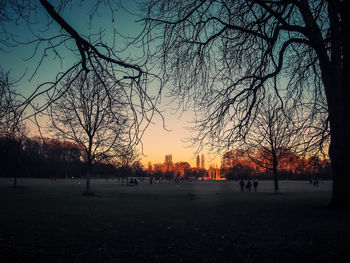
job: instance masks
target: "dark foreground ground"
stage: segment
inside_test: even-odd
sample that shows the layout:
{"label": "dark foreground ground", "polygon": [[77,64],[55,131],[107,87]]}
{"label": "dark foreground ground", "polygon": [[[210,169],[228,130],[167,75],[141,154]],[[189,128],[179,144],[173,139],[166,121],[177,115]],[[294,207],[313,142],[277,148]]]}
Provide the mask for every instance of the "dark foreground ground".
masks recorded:
{"label": "dark foreground ground", "polygon": [[25,188],[11,189],[11,179],[0,179],[0,262],[191,262],[350,262],[350,213],[331,211],[326,207],[330,197],[331,182],[321,182],[318,190],[306,182],[281,182],[281,194],[272,194],[272,182],[260,182],[259,193],[239,193],[238,182],[203,182],[178,184],[172,183],[150,184],[144,183],[134,187],[124,186],[115,181],[92,180],[92,187],[98,196],[90,197],[82,196],[84,180],[59,180],[55,182],[45,179],[23,179],[18,183]]}

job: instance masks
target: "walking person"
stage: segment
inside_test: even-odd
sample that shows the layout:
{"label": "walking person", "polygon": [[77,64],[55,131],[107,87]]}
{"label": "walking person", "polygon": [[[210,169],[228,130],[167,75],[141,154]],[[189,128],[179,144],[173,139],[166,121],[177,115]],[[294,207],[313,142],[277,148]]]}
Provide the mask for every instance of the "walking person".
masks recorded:
{"label": "walking person", "polygon": [[253,183],[254,191],[257,192],[258,182],[258,181],[256,178]]}
{"label": "walking person", "polygon": [[239,185],[240,183],[240,192],[244,192],[245,183],[244,183],[243,179],[241,179]]}
{"label": "walking person", "polygon": [[248,181],[246,185],[246,189],[248,190],[249,193],[251,190],[252,184],[250,180],[248,178]]}

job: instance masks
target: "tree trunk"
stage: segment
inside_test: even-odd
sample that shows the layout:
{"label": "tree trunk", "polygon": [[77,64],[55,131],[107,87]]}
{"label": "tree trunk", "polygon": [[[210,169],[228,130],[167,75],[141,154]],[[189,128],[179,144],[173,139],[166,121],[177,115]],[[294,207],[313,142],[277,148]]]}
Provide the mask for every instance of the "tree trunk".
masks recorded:
{"label": "tree trunk", "polygon": [[350,209],[348,189],[350,185],[350,177],[347,173],[349,158],[349,150],[346,145],[350,137],[350,104],[349,102],[350,94],[350,18],[349,14],[350,8],[350,1],[343,1],[340,8],[336,5],[329,5],[328,9],[330,17],[330,42],[331,44],[330,55],[324,53],[323,56],[316,48],[316,52],[318,52],[322,79],[327,100],[329,121],[330,125],[331,140],[329,150],[329,155],[331,160],[333,184],[332,198],[330,203],[331,207],[339,209]]}
{"label": "tree trunk", "polygon": [[346,143],[350,137],[350,104],[348,100],[350,97],[350,89],[346,88],[348,87],[347,83],[350,83],[347,79],[350,74],[349,70],[343,72],[347,72],[349,72],[347,77],[345,73],[343,73],[341,78],[337,71],[333,69],[330,74],[323,76],[327,97],[329,117],[330,124],[331,140],[329,150],[329,154],[331,161],[333,184],[332,198],[330,205],[332,208],[343,209],[350,209],[349,194],[350,180],[350,176],[347,174],[349,158],[349,150]]}
{"label": "tree trunk", "polygon": [[22,172],[20,168],[21,166],[21,145],[19,141],[17,141],[16,150],[16,166],[14,170],[14,177],[13,186],[14,188],[18,187],[18,177],[17,175]]}
{"label": "tree trunk", "polygon": [[278,165],[278,160],[276,151],[273,147],[272,152],[272,156],[273,174],[274,186],[274,190],[276,194],[279,190],[278,175],[277,167]]}
{"label": "tree trunk", "polygon": [[90,134],[89,137],[89,142],[87,154],[87,164],[86,181],[86,190],[85,195],[93,195],[90,188],[90,179],[92,168],[92,160],[93,160],[91,152],[92,152],[93,138]]}
{"label": "tree trunk", "polygon": [[14,188],[17,187],[17,176],[15,173],[14,177],[13,186]]}
{"label": "tree trunk", "polygon": [[337,137],[341,137],[334,134],[336,132],[333,132],[332,135],[330,150],[330,154],[332,169],[333,186],[332,197],[330,205],[332,208],[343,209],[350,209],[349,194],[350,179],[346,172],[347,165],[349,161],[347,157],[348,157],[344,148],[346,147],[334,143],[335,139],[332,138]]}
{"label": "tree trunk", "polygon": [[277,165],[274,164],[273,171],[274,188],[275,193],[279,192],[279,185],[278,178]]}
{"label": "tree trunk", "polygon": [[90,184],[91,168],[91,163],[89,162],[88,161],[88,165],[86,173],[86,190],[84,194],[85,195],[92,195]]}
{"label": "tree trunk", "polygon": [[86,193],[90,193],[90,169],[87,170],[86,179]]}
{"label": "tree trunk", "polygon": [[329,154],[331,161],[333,184],[332,198],[330,203],[331,207],[339,209],[350,209],[349,195],[350,177],[347,172],[349,159],[349,149],[346,142],[350,139],[350,114],[348,98],[349,94],[349,91],[345,91],[345,87],[343,87],[343,96],[338,96],[338,101],[332,105],[332,110],[329,111],[331,134],[331,143],[329,149]]}

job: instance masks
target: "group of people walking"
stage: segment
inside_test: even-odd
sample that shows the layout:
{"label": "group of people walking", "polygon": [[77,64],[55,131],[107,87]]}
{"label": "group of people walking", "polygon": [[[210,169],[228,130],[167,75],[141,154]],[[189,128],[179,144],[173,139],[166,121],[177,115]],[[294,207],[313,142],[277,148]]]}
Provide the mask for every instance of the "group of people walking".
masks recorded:
{"label": "group of people walking", "polygon": [[254,187],[254,191],[257,192],[258,182],[256,178],[253,182],[254,183],[252,183],[249,178],[246,184],[243,179],[241,179],[239,185],[240,183],[240,190],[241,192],[248,191],[246,192],[251,192],[252,187]]}
{"label": "group of people walking", "polygon": [[138,185],[137,179],[136,178],[134,179],[130,179],[130,180],[127,185],[131,186],[129,185],[136,185],[134,186]]}

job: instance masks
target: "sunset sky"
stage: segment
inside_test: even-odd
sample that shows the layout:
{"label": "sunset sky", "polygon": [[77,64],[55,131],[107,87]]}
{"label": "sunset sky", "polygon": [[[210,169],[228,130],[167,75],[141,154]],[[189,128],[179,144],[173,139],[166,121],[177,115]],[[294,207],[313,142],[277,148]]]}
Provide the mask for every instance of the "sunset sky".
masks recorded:
{"label": "sunset sky", "polygon": [[[194,135],[188,127],[191,126],[190,122],[193,116],[191,111],[182,114],[173,110],[178,106],[174,104],[169,104],[169,100],[164,98],[158,108],[162,111],[165,118],[165,126],[169,131],[164,130],[162,122],[160,117],[156,117],[145,133],[143,139],[143,154],[142,161],[146,166],[149,161],[153,164],[164,162],[165,155],[172,154],[173,158],[173,162],[184,161],[189,162],[191,166],[195,166],[195,148],[187,147],[190,146],[182,141]],[[59,60],[51,55],[48,56],[32,79],[30,79],[40,58],[34,57],[27,61],[22,60],[25,58],[29,58],[33,52],[34,46],[20,45],[16,47],[7,49],[12,51],[9,52],[0,51],[0,61],[7,61],[2,65],[6,71],[11,70],[10,76],[14,79],[20,79],[16,85],[16,90],[25,96],[29,96],[37,86],[45,81],[49,81],[53,79],[56,73],[72,64],[72,60],[68,52],[62,52],[65,56],[61,65]],[[83,34],[96,31],[100,28],[105,28],[107,37],[113,30],[114,26],[121,34],[133,36],[142,29],[136,22],[137,16],[131,14],[137,11],[134,1],[125,1],[124,7],[131,12],[126,11],[122,8],[116,12],[113,20],[110,12],[102,12],[102,9],[94,18],[92,27],[88,30],[88,16],[89,8],[73,7],[65,12],[63,16],[74,28]],[[30,39],[29,33],[25,26],[17,25],[19,26],[8,26],[8,30],[26,40]],[[206,160],[206,169],[211,164],[220,164],[220,156],[211,156],[204,150],[200,154],[205,154]],[[46,17],[38,13],[38,20],[43,23],[40,19]],[[51,25],[51,28],[57,29],[57,25]]]}

